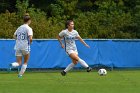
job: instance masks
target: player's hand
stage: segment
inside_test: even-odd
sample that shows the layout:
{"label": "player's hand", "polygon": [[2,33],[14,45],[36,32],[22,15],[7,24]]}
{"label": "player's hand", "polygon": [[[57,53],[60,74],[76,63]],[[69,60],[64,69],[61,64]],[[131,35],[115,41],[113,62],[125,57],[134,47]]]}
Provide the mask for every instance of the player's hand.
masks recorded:
{"label": "player's hand", "polygon": [[90,46],[86,44],[85,46],[89,48],[90,48]]}
{"label": "player's hand", "polygon": [[65,47],[63,43],[61,46],[63,49]]}

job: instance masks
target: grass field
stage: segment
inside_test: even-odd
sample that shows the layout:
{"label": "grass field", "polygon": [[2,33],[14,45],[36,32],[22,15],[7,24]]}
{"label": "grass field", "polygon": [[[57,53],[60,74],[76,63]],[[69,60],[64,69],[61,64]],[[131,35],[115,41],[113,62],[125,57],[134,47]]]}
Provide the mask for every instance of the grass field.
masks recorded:
{"label": "grass field", "polygon": [[108,72],[107,76],[99,76],[97,73],[97,71],[94,71],[90,73],[84,72],[70,72],[66,75],[68,76],[61,76],[59,72],[41,72],[43,73],[37,72],[26,72],[22,78],[18,78],[16,72],[8,73],[4,72],[0,72],[0,93],[140,93],[140,71],[138,70],[134,70],[136,71],[108,71]]}

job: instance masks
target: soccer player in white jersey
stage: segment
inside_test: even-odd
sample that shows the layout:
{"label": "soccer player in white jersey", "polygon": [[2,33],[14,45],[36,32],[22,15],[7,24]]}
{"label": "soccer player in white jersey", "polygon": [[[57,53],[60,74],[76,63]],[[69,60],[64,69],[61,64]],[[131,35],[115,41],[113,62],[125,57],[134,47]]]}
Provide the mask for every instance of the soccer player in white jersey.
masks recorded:
{"label": "soccer player in white jersey", "polygon": [[[74,22],[72,20],[68,20],[66,23],[66,29],[61,31],[58,36],[58,41],[59,41],[61,46],[63,47],[61,48],[65,48],[66,53],[68,54],[72,61],[73,62],[69,64],[61,73],[62,76],[65,76],[67,72],[75,66],[78,62],[84,67],[88,70],[86,71],[89,72],[93,69],[90,67],[89,67],[87,63],[78,56],[78,53],[77,48],[75,43],[75,39],[79,39],[86,47],[90,48],[90,46],[85,43],[76,30],[74,30]],[[66,44],[63,44],[61,40],[63,38],[64,38],[64,43]]]}
{"label": "soccer player in white jersey", "polygon": [[[31,19],[29,15],[25,15],[23,18],[24,24],[19,27],[18,28],[15,32],[13,37],[14,37],[16,41],[15,48],[14,48],[16,52],[15,53],[15,57],[16,55],[17,62],[14,62],[10,64],[10,66],[9,70],[11,70],[13,68],[19,67],[21,64],[22,64],[22,65],[21,68],[20,73],[19,71],[18,77],[22,77],[22,76],[24,73],[27,67],[27,65],[30,55],[30,44],[32,43],[32,39],[33,33],[31,26],[30,28],[29,26],[31,22]],[[24,57],[24,61],[23,65],[22,62],[22,57]]]}

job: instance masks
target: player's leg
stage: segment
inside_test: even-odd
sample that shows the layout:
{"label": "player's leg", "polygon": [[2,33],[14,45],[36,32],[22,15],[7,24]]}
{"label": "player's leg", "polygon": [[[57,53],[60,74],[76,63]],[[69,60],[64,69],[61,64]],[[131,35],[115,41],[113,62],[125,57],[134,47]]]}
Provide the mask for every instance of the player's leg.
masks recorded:
{"label": "player's leg", "polygon": [[61,75],[64,76],[65,76],[68,71],[70,70],[77,64],[76,60],[73,60],[72,58],[72,63],[69,64],[64,71],[61,72]]}
{"label": "player's leg", "polygon": [[20,64],[21,66],[22,60],[22,56],[16,56],[16,58],[17,62],[10,63],[12,64],[10,65],[14,68],[19,66]]}
{"label": "player's leg", "polygon": [[90,67],[89,67],[87,63],[78,56],[78,53],[72,53],[70,56],[72,59],[78,61],[83,67],[87,69],[87,72],[89,72],[93,69]]}
{"label": "player's leg", "polygon": [[88,73],[89,72],[93,69],[92,68],[88,66],[88,65],[85,61],[80,58],[79,58],[78,62],[85,68],[86,68]]}
{"label": "player's leg", "polygon": [[18,76],[21,77],[24,73],[26,71],[27,65],[30,55],[30,53],[25,51],[23,51],[24,57],[24,63],[23,63],[20,71]]}
{"label": "player's leg", "polygon": [[[71,63],[66,67],[67,68],[60,73],[62,74],[60,75],[65,76],[68,71],[74,67],[77,63],[77,61],[71,58],[72,62],[73,63]],[[67,50],[67,54],[70,56],[75,54],[76,53],[72,50]]]}
{"label": "player's leg", "polygon": [[22,54],[20,50],[16,50],[16,53],[15,54],[17,62],[14,62],[9,65],[9,67],[8,71],[11,71],[12,68],[16,68],[20,66],[22,62]]}

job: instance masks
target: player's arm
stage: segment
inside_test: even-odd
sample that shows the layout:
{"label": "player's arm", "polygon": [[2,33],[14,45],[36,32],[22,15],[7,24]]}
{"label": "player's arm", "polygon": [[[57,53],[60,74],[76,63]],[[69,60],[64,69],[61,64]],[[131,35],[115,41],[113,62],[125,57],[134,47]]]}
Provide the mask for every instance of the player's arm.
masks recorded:
{"label": "player's arm", "polygon": [[13,36],[14,39],[17,39],[17,30],[16,30]]}
{"label": "player's arm", "polygon": [[64,48],[64,44],[63,44],[61,39],[63,38],[58,35],[57,38],[62,48]]}
{"label": "player's arm", "polygon": [[17,39],[16,35],[13,35],[13,38],[16,39]]}
{"label": "player's arm", "polygon": [[32,44],[32,43],[33,39],[32,41],[33,37],[33,32],[32,28],[28,28],[28,33],[29,43]]}
{"label": "player's arm", "polygon": [[34,36],[30,35],[29,34],[30,45],[32,42],[32,37]]}
{"label": "player's arm", "polygon": [[83,39],[79,36],[77,36],[77,39],[81,40],[79,41],[82,42],[86,47],[90,48],[90,46],[85,43]]}

